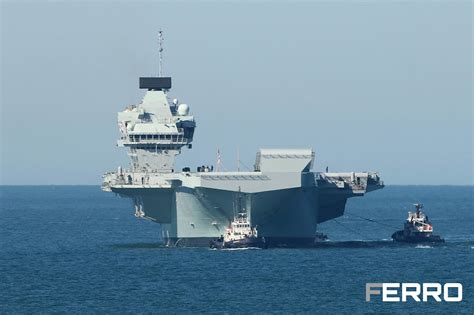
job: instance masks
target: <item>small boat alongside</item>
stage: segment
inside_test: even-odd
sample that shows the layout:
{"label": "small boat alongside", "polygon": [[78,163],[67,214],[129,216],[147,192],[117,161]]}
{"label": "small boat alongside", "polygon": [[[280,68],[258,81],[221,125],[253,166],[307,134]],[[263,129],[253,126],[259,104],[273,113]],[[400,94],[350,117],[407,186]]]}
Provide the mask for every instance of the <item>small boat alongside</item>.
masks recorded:
{"label": "small boat alongside", "polygon": [[256,227],[252,227],[246,213],[239,213],[237,217],[232,221],[227,229],[225,234],[216,239],[211,241],[209,247],[216,249],[245,248],[268,248],[264,237],[258,237],[258,232]]}
{"label": "small boat alongside", "polygon": [[315,237],[315,238],[314,242],[317,243],[324,242],[328,240],[328,236],[325,234],[321,232],[316,232]]}
{"label": "small boat alongside", "polygon": [[418,243],[437,243],[444,242],[444,239],[439,236],[433,234],[433,226],[427,215],[422,211],[423,205],[418,203],[413,205],[415,205],[416,211],[414,212],[408,212],[408,217],[404,225],[404,229],[396,232],[392,234],[392,239],[397,242]]}
{"label": "small boat alongside", "polygon": [[[233,221],[231,221],[225,232],[225,234],[216,239],[210,241],[209,247],[213,249],[251,248],[268,248],[264,237],[259,237],[258,234],[257,227],[251,225],[251,203],[249,199],[249,195],[242,193],[240,187],[234,198]],[[246,207],[243,206],[245,203]],[[243,199],[245,199],[243,203]]]}

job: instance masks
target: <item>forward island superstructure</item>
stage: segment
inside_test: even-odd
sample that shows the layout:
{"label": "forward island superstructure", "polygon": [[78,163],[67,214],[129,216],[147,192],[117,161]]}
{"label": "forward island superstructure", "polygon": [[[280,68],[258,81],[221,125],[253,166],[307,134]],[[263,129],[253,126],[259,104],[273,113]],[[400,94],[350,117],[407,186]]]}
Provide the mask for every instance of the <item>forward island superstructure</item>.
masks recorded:
{"label": "forward island superstructure", "polygon": [[257,153],[253,171],[220,172],[206,168],[199,171],[186,167],[179,171],[174,168],[175,157],[187,148],[191,149],[196,123],[189,106],[168,98],[168,93],[171,88],[171,77],[140,77],[139,88],[147,90],[141,104],[129,106],[117,114],[120,133],[119,146],[127,148],[131,159],[131,169],[120,168],[104,175],[102,189],[131,199],[135,208],[135,216],[159,223],[164,241],[171,246],[208,246],[209,241],[222,235],[234,217],[234,202],[237,197],[242,199],[253,226],[258,226],[259,236],[263,236],[269,246],[282,245],[309,245],[314,243],[317,224],[343,215],[347,199],[356,196],[362,196],[366,193],[384,187],[377,173],[367,172],[326,173],[312,171],[315,155],[313,149],[260,149]]}

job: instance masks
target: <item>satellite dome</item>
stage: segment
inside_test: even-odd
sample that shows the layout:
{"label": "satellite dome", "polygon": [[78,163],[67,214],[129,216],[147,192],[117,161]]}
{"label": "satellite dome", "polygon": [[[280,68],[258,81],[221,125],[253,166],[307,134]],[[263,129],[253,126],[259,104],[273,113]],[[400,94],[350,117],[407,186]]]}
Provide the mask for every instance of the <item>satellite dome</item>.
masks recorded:
{"label": "satellite dome", "polygon": [[178,113],[180,116],[184,116],[188,115],[189,111],[189,106],[186,104],[180,104],[177,109]]}

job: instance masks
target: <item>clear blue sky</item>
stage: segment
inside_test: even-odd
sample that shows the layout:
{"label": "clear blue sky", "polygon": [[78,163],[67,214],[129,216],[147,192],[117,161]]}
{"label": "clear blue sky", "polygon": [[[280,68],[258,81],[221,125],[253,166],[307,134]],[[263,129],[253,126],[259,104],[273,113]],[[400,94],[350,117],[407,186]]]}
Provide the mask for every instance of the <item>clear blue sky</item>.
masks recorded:
{"label": "clear blue sky", "polygon": [[473,184],[473,148],[472,3],[468,1],[368,2],[347,1],[325,2],[169,2],[135,1],[123,2],[33,2],[3,1],[1,9],[1,184],[101,184],[101,173],[129,163],[125,150],[114,147],[117,136],[116,112],[128,105],[140,102],[144,91],[138,89],[138,77],[155,74],[157,70],[157,32],[160,27],[165,33],[164,74],[173,76],[171,95],[190,105],[198,124],[193,149],[184,151],[178,160],[178,167],[215,163],[216,147],[221,147],[224,164],[229,170],[235,168],[236,147],[240,146],[240,155],[245,164],[252,166],[258,147],[312,147],[316,152],[315,170],[321,170],[328,166],[331,171],[378,170],[387,184]]}

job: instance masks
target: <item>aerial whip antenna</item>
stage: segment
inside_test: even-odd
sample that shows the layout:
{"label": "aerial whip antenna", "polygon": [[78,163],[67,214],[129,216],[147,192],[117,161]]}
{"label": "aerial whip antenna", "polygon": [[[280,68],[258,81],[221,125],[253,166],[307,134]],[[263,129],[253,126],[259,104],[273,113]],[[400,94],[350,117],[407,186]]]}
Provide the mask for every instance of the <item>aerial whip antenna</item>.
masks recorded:
{"label": "aerial whip antenna", "polygon": [[221,166],[222,162],[221,159],[221,155],[219,147],[217,149],[217,156],[216,167],[216,171],[219,172],[221,171]]}
{"label": "aerial whip antenna", "polygon": [[158,38],[159,44],[159,74],[158,72],[159,77],[162,77],[162,58],[163,46],[163,42],[164,38],[163,37],[163,33],[161,29],[160,29]]}
{"label": "aerial whip antenna", "polygon": [[240,157],[239,146],[237,146],[237,172],[240,172]]}

